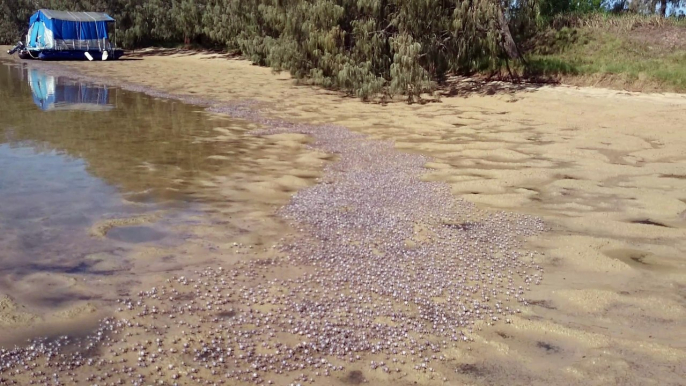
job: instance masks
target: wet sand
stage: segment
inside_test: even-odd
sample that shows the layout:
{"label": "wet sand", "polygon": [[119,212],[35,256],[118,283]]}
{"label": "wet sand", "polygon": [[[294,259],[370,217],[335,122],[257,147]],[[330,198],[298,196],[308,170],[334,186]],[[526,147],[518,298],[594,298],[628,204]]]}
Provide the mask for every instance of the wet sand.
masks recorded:
{"label": "wet sand", "polygon": [[[545,271],[545,279],[527,293],[528,304],[508,323],[473,331],[474,342],[467,348],[446,351],[448,362],[434,367],[449,381],[470,384],[680,384],[686,375],[686,329],[681,322],[686,313],[686,250],[685,139],[681,131],[686,97],[678,95],[645,95],[595,89],[544,87],[486,96],[452,97],[428,105],[366,104],[329,92],[296,85],[286,76],[236,60],[226,60],[206,55],[147,56],[138,61],[69,64],[84,73],[179,94],[191,95],[226,102],[257,101],[263,113],[286,120],[316,125],[336,124],[380,140],[393,140],[398,151],[432,157],[422,180],[448,183],[454,196],[462,198],[486,210],[502,210],[541,217],[552,230],[528,239],[526,248],[540,252],[534,258]],[[443,378],[426,372],[393,378],[365,366],[363,371],[339,377],[342,384],[360,381],[435,384]],[[26,317],[16,306],[0,299],[0,308],[15,321]],[[207,236],[220,240],[219,228],[206,228]]]}

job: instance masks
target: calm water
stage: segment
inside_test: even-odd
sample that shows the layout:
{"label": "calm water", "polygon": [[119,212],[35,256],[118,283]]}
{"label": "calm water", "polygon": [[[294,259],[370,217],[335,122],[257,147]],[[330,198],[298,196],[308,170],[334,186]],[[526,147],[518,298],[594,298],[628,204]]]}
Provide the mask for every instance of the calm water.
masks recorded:
{"label": "calm water", "polygon": [[93,328],[99,316],[117,310],[115,300],[164,283],[170,276],[214,265],[225,266],[269,250],[289,229],[275,214],[276,207],[286,204],[294,191],[314,183],[329,155],[305,148],[308,137],[295,135],[257,137],[248,133],[259,125],[215,114],[175,101],[158,99],[139,93],[57,77],[28,65],[0,61],[0,347],[9,347],[30,337],[68,334]]}
{"label": "calm water", "polygon": [[[245,161],[256,146],[256,139],[240,140],[248,128],[247,124],[201,112],[195,107],[108,87],[81,83],[47,74],[36,69],[0,62],[0,252],[0,293],[18,294],[16,287],[23,277],[42,272],[72,274],[95,272],[86,257],[108,252],[110,258],[127,259],[127,252],[142,245],[169,246],[183,241],[188,236],[172,230],[175,225],[202,220],[203,213],[210,213],[230,204],[231,194],[219,194],[219,187],[211,180],[255,168]],[[122,226],[97,226],[113,219],[129,219],[151,214],[157,214],[156,221]],[[94,229],[100,231],[104,237],[94,236]],[[40,295],[33,294],[31,299],[40,300]]]}

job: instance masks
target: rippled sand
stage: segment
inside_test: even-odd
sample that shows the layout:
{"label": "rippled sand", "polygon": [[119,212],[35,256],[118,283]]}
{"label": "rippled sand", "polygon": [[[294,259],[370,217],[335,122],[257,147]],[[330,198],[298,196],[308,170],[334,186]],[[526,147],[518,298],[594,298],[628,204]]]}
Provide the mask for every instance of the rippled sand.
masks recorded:
{"label": "rippled sand", "polygon": [[[487,209],[496,209],[540,216],[552,230],[529,240],[527,248],[543,252],[535,258],[545,271],[545,279],[526,296],[531,302],[507,324],[476,330],[470,348],[446,353],[450,361],[435,368],[452,382],[478,384],[680,384],[686,375],[686,329],[682,323],[686,308],[686,229],[686,175],[686,141],[682,129],[686,98],[678,95],[641,95],[606,90],[544,87],[488,96],[453,97],[422,106],[393,103],[385,106],[363,103],[324,91],[294,85],[288,78],[241,61],[220,59],[205,55],[146,56],[140,61],[72,64],[83,72],[175,93],[195,95],[226,102],[256,100],[267,114],[288,120],[316,124],[337,124],[378,139],[393,139],[398,150],[432,156],[424,180],[447,182],[454,194]],[[365,366],[362,372],[341,373],[336,379],[342,383],[379,382],[437,384],[442,380],[428,373],[391,377]],[[17,321],[28,316],[8,301],[0,300],[0,308]],[[254,188],[269,191],[282,182],[294,183],[292,178],[264,181]],[[221,233],[216,226],[203,229],[208,239],[220,242]],[[307,185],[298,183],[280,200]],[[157,281],[152,278],[139,288],[147,290]],[[227,262],[242,260],[238,254]]]}

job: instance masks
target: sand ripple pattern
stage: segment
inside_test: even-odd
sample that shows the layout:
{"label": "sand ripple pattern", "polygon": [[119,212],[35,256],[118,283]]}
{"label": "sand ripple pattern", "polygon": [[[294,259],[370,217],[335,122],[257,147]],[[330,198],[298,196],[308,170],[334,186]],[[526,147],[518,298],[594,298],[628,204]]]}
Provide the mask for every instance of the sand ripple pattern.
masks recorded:
{"label": "sand ripple pattern", "polygon": [[[181,277],[174,276],[158,287],[121,300],[117,316],[105,319],[95,333],[79,338],[37,339],[25,347],[0,351],[0,384],[170,384],[287,384],[314,381],[333,383],[322,378],[338,374],[338,382],[358,383],[378,372],[388,373],[388,381],[408,376],[409,371],[429,375],[446,369],[447,349],[471,344],[470,332],[486,324],[505,323],[526,304],[525,291],[542,280],[542,270],[522,247],[523,239],[546,230],[542,221],[534,217],[502,212],[487,212],[453,196],[447,184],[421,181],[427,157],[398,152],[390,142],[372,140],[341,127],[303,125],[267,118],[250,103],[235,105],[214,105],[208,110],[248,119],[265,127],[253,134],[301,133],[314,137],[313,148],[338,155],[318,184],[294,194],[290,203],[277,212],[295,228],[294,234],[279,242],[274,257],[249,259],[227,269],[214,267]],[[210,102],[194,101],[207,107]]]}
{"label": "sand ripple pattern", "polygon": [[[436,352],[448,341],[467,341],[475,320],[483,320],[490,324],[517,312],[516,302],[524,303],[524,290],[532,283],[538,284],[542,277],[541,268],[527,262],[521,250],[522,236],[530,236],[545,230],[540,219],[522,215],[480,212],[471,204],[453,197],[446,183],[420,181],[427,159],[419,155],[404,154],[395,150],[391,142],[370,141],[341,127],[311,127],[294,125],[284,130],[311,135],[316,139],[313,147],[340,155],[339,161],[327,167],[323,182],[295,194],[290,203],[279,212],[301,231],[283,243],[281,249],[292,262],[316,267],[310,282],[289,289],[294,302],[292,307],[304,324],[300,327],[318,338],[317,348],[339,356],[354,352],[380,352],[397,355],[400,346],[421,352],[427,347]],[[314,283],[323,290],[313,298],[311,292]],[[260,132],[266,134],[282,132],[279,128]]]}

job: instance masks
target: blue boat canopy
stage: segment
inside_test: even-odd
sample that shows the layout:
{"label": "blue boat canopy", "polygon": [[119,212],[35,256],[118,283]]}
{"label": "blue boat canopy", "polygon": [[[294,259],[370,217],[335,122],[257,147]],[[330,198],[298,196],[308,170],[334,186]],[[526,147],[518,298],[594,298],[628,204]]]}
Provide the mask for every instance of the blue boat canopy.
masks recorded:
{"label": "blue boat canopy", "polygon": [[40,14],[44,16],[45,18],[50,19],[65,21],[78,21],[82,22],[101,21],[108,21],[113,23],[114,19],[105,13],[97,12],[80,12],[60,11],[44,9],[40,9],[34,16]]}
{"label": "blue boat canopy", "polygon": [[81,51],[100,50],[106,50],[109,46],[109,42],[107,30],[107,24],[115,20],[105,13],[93,12],[75,12],[41,9],[31,16],[29,24],[29,31],[27,37],[27,48],[37,50],[77,50]]}

